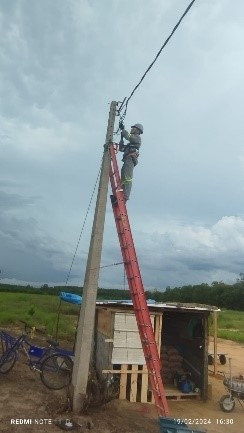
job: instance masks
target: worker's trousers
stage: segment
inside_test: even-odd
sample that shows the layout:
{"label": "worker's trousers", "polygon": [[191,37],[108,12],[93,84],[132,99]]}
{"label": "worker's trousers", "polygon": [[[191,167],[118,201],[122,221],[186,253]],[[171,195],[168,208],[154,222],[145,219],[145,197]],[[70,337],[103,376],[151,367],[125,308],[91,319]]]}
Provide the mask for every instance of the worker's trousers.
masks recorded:
{"label": "worker's trousers", "polygon": [[126,201],[129,199],[131,191],[132,186],[133,174],[134,167],[135,165],[133,161],[135,159],[131,157],[127,157],[125,160],[121,170],[121,178],[124,195]]}

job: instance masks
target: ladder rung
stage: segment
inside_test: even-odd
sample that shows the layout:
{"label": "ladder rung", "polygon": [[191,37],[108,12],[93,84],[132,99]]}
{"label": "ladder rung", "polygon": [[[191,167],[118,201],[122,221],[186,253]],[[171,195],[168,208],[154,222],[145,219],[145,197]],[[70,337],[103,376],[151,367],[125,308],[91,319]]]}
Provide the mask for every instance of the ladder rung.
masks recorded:
{"label": "ladder rung", "polygon": [[168,412],[168,408],[162,379],[160,374],[161,364],[151,322],[149,308],[148,310],[147,302],[141,277],[139,264],[137,260],[136,253],[125,203],[121,199],[122,195],[117,194],[117,189],[121,187],[120,173],[117,162],[115,150],[111,145],[110,155],[111,159],[110,170],[110,179],[113,193],[117,198],[119,204],[115,206],[112,204],[118,234],[125,267],[134,310],[138,324],[138,328],[147,366],[149,376],[152,383],[152,390],[155,400],[155,404],[160,415],[167,416]]}
{"label": "ladder rung", "polygon": [[151,386],[151,390],[158,394],[158,397],[160,397],[159,389],[158,391],[156,388],[152,388]]}

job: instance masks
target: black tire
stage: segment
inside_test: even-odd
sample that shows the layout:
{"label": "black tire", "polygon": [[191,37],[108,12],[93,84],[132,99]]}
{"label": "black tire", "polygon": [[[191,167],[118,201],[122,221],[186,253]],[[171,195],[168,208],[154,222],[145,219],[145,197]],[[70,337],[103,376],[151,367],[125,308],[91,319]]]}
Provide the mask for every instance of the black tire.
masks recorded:
{"label": "black tire", "polygon": [[209,354],[208,357],[208,365],[213,365],[214,361],[214,360],[213,356]]}
{"label": "black tire", "polygon": [[14,366],[16,362],[17,358],[17,354],[15,350],[11,351],[8,351],[4,353],[0,359],[0,373],[5,374],[9,372]]}
{"label": "black tire", "polygon": [[219,356],[219,360],[221,365],[225,365],[226,363],[226,356],[224,354],[220,354]]}
{"label": "black tire", "polygon": [[235,400],[230,396],[232,395],[226,395],[222,396],[219,402],[220,406],[222,410],[223,411],[228,413],[233,411],[235,407]]}
{"label": "black tire", "polygon": [[57,390],[62,389],[70,385],[72,377],[73,363],[70,357],[56,353],[45,358],[41,365],[41,371],[40,376],[41,380],[46,387],[50,389]]}

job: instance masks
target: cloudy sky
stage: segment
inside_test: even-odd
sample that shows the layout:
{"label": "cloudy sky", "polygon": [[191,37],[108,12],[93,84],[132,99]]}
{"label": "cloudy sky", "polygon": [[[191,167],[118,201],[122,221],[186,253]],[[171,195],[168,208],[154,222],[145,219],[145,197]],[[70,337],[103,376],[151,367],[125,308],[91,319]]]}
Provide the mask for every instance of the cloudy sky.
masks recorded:
{"label": "cloudy sky", "polygon": [[[0,0],[0,265],[2,282],[42,285],[65,284],[99,170],[105,138],[110,103],[128,97],[187,7],[189,0],[41,0]],[[244,4],[242,0],[213,0],[197,0],[177,31],[129,103],[125,123],[127,127],[136,122],[143,123],[145,131],[128,209],[145,287],[161,289],[188,284],[217,281],[233,282],[244,269],[244,150],[243,146],[244,126],[243,118],[244,62],[243,52],[244,30],[243,24]],[[68,284],[83,284],[96,197],[95,193],[69,279]],[[110,203],[108,199],[102,259],[102,266],[122,261]],[[124,268],[119,265],[101,269],[99,287],[124,287]]]}

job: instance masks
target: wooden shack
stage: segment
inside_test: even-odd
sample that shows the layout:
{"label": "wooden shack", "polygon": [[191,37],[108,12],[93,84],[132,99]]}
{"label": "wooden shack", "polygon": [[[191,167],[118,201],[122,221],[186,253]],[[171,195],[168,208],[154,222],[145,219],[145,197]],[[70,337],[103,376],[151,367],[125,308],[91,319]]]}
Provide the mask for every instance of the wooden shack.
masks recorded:
{"label": "wooden shack", "polygon": [[[172,399],[200,398],[206,401],[208,393],[208,320],[211,311],[217,311],[216,307],[192,304],[154,303],[148,304],[156,341],[160,355],[162,367],[161,372],[167,398]],[[134,402],[153,403],[154,401],[150,387],[146,365],[133,308],[131,302],[106,301],[97,302],[95,332],[95,345],[94,358],[97,371],[102,375],[108,375],[115,374],[120,376],[120,389],[119,398]],[[179,388],[179,382],[182,378],[187,380],[189,384],[188,389]]]}

